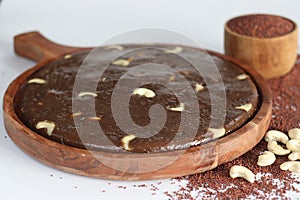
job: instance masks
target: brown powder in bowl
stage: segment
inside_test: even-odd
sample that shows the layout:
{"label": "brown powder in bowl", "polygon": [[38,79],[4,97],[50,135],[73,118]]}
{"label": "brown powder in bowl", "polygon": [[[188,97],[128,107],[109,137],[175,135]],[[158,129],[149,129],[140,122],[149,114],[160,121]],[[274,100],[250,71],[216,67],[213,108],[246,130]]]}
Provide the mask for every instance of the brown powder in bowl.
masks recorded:
{"label": "brown powder in bowl", "polygon": [[294,24],[289,20],[285,18],[279,16],[271,15],[259,14],[256,14],[252,15],[246,15],[231,19],[227,24],[228,28],[234,32],[235,32],[242,35],[259,38],[269,38],[281,36],[286,34],[290,32],[294,29]]}
{"label": "brown powder in bowl", "polygon": [[[265,167],[260,167],[256,164],[259,154],[266,150],[266,141],[261,141],[255,148],[234,161],[227,163],[207,172],[184,177],[175,178],[179,181],[183,183],[187,181],[187,185],[180,188],[178,191],[171,193],[166,192],[167,197],[170,199],[209,199],[213,198],[224,199],[233,199],[254,197],[260,199],[273,198],[288,199],[286,191],[292,191],[296,193],[300,193],[300,178],[294,176],[290,172],[280,170],[279,165],[287,160],[287,156],[278,156],[276,161],[273,165]],[[286,132],[292,128],[300,128],[300,81],[299,77],[300,71],[300,57],[298,57],[298,61],[291,72],[286,76],[274,79],[268,81],[273,92],[273,113],[270,128]],[[229,171],[232,165],[241,165],[246,167],[253,171],[257,176],[257,180],[252,184],[240,178],[232,179],[229,176]],[[298,184],[298,187],[297,187],[293,184]]]}

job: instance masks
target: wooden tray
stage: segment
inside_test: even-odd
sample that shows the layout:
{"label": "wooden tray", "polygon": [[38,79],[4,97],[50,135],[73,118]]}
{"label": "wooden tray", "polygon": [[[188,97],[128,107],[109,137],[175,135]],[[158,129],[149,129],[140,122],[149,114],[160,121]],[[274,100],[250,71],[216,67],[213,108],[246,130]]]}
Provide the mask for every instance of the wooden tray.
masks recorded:
{"label": "wooden tray", "polygon": [[[4,120],[6,129],[9,135],[16,145],[32,157],[50,166],[69,172],[86,176],[108,179],[121,180],[134,180],[157,179],[182,176],[206,171],[214,168],[223,163],[228,162],[240,156],[253,148],[263,137],[268,127],[271,118],[272,98],[270,89],[266,81],[256,72],[232,58],[214,52],[208,51],[211,55],[217,56],[225,60],[235,63],[248,72],[255,82],[259,91],[261,100],[261,104],[252,120],[234,132],[220,139],[213,143],[209,143],[184,150],[180,150],[156,153],[122,153],[90,152],[86,150],[64,145],[50,140],[39,135],[24,125],[17,116],[14,109],[14,99],[17,92],[28,76],[46,64],[64,55],[90,49],[92,48],[79,48],[63,46],[49,41],[37,32],[29,32],[15,37],[15,50],[17,54],[38,61],[37,65],[23,73],[10,84],[4,96]],[[163,160],[176,156],[180,157],[172,163],[158,170],[149,172],[142,172],[138,166],[146,166],[154,168],[162,164]],[[103,160],[130,168],[135,167],[135,173],[120,171],[107,166],[98,160],[97,157]]]}

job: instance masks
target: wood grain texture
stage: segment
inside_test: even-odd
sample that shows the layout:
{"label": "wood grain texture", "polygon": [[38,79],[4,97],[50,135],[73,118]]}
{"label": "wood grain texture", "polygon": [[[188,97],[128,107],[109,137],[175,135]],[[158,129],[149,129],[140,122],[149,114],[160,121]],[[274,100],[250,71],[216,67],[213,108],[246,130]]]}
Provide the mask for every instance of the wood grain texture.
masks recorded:
{"label": "wood grain texture", "polygon": [[14,45],[15,51],[18,55],[34,60],[38,62],[49,60],[53,60],[66,54],[77,52],[90,49],[91,48],[86,48],[74,47],[64,46],[53,42],[47,39],[42,35],[38,32],[34,31],[32,32],[26,33],[15,36],[14,41]]}
{"label": "wood grain texture", "polygon": [[293,31],[283,36],[271,38],[256,38],[242,35],[235,32],[231,31],[227,24],[225,24],[224,37],[225,55],[227,55],[237,59],[246,64],[250,67],[258,71],[263,77],[268,78],[272,78],[281,76],[287,74],[291,70],[295,63],[297,55],[298,43],[298,28],[295,22],[293,22],[295,27]]}
{"label": "wood grain texture", "polygon": [[[50,166],[72,173],[99,178],[119,180],[134,180],[157,179],[175,177],[203,172],[212,169],[221,164],[232,160],[240,156],[254,147],[262,138],[268,127],[271,117],[272,99],[269,87],[265,80],[256,72],[232,58],[213,52],[209,51],[209,53],[236,64],[248,72],[255,82],[260,93],[261,103],[256,114],[252,120],[234,132],[213,142],[183,150],[155,153],[113,153],[89,151],[64,145],[50,140],[43,137],[34,132],[23,124],[14,111],[14,98],[20,86],[26,79],[31,74],[45,64],[66,54],[88,49],[66,47],[50,42],[36,32],[32,32],[15,37],[15,46],[17,54],[39,61],[37,65],[23,73],[10,84],[4,96],[4,120],[6,129],[9,135],[16,145],[32,157]],[[166,166],[161,166],[170,158],[177,158]],[[120,168],[129,170],[117,170]],[[153,171],[150,169],[158,169]]]}

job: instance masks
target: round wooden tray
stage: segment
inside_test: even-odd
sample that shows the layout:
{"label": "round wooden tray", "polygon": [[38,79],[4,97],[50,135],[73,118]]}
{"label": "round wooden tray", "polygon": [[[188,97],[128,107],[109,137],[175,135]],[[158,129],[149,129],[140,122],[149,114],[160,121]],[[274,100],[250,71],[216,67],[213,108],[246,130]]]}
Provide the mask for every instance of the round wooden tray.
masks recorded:
{"label": "round wooden tray", "polygon": [[[268,127],[271,118],[272,98],[271,92],[265,79],[253,70],[243,65],[233,58],[209,51],[209,54],[217,56],[225,60],[235,63],[248,72],[256,84],[260,95],[260,105],[256,114],[249,122],[232,133],[212,143],[208,143],[198,146],[183,150],[154,153],[113,153],[90,151],[69,146],[64,145],[50,140],[41,136],[30,129],[20,121],[14,109],[14,102],[15,96],[20,87],[32,73],[46,64],[64,55],[90,49],[92,48],[79,48],[63,46],[49,41],[37,32],[29,32],[15,37],[15,50],[17,54],[38,61],[37,65],[23,73],[10,84],[4,96],[4,120],[6,129],[9,135],[16,145],[32,157],[50,166],[69,172],[86,176],[108,179],[121,180],[134,180],[157,179],[175,177],[203,172],[214,168],[223,163],[228,162],[240,156],[253,148],[263,137]],[[154,171],[145,172],[138,166],[146,166],[150,169],[155,168],[164,162],[165,159],[178,156],[175,161],[164,167]],[[119,171],[102,163],[96,158],[120,165],[125,166],[129,169],[135,168],[134,172]]]}

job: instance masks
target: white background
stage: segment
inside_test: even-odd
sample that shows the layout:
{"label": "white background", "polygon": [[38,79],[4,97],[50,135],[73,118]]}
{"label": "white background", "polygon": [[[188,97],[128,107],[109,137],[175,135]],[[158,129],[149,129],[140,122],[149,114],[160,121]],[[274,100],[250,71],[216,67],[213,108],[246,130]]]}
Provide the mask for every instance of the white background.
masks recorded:
{"label": "white background", "polygon": [[[223,26],[228,19],[234,16],[251,13],[269,13],[281,15],[292,19],[300,25],[300,1],[296,0],[283,1],[275,0],[253,0],[249,1],[233,0],[208,0],[204,1],[196,0],[179,1],[173,0],[111,0],[107,1],[85,0],[4,0],[0,7],[0,98],[1,100],[9,83],[18,75],[35,64],[35,63],[26,59],[16,56],[13,49],[13,39],[14,35],[28,31],[37,30],[41,32],[50,39],[59,43],[76,46],[95,46],[122,32],[140,28],[150,27],[174,30],[182,33],[192,38],[205,47],[214,51],[223,52]],[[30,158],[16,147],[9,138],[5,139],[6,133],[3,124],[2,110],[0,110],[0,194],[0,199],[23,199],[42,200],[65,199],[111,199],[115,198],[132,199],[168,199],[162,192],[175,190],[180,184],[171,184],[171,180],[163,180],[157,195],[151,196],[151,189],[135,188],[131,186],[135,184],[141,184],[145,182],[115,182],[83,177],[62,172],[44,165]],[[152,183],[156,184],[160,181],[147,181],[148,186]],[[126,190],[117,187],[128,185]],[[159,41],[159,37],[154,39]],[[105,189],[105,194],[101,191]]]}

